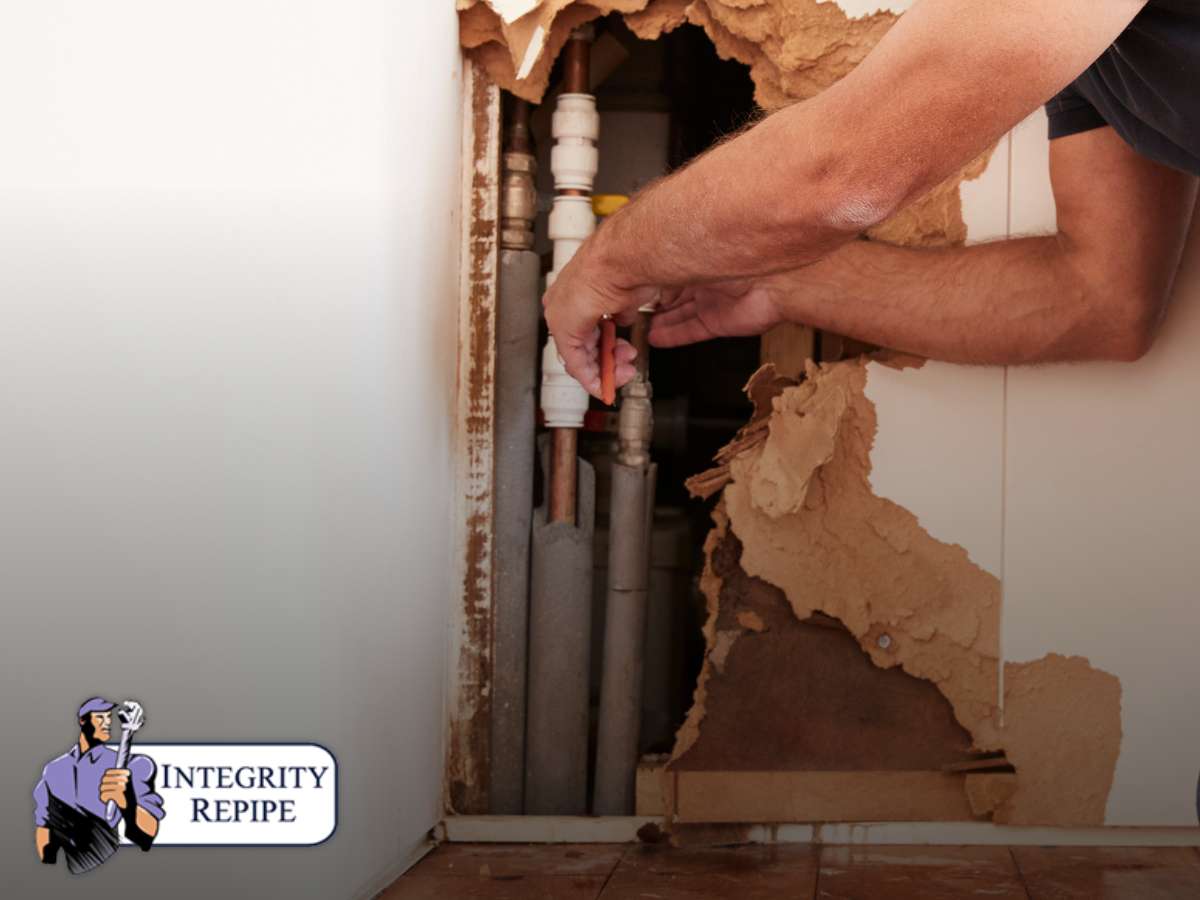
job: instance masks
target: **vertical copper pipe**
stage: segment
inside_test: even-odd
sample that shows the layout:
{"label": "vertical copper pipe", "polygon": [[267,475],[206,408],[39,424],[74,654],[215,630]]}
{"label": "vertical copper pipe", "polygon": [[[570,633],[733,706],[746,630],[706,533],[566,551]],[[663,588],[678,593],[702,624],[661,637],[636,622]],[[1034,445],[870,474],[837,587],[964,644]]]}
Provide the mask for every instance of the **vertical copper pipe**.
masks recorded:
{"label": "vertical copper pipe", "polygon": [[549,508],[549,521],[574,523],[576,518],[577,466],[577,430],[572,428],[556,428],[551,430],[552,442],[550,465],[551,469]]}
{"label": "vertical copper pipe", "polygon": [[[550,462],[549,509],[549,519],[553,522],[575,522],[577,501],[577,433],[575,429],[557,428],[552,430],[552,445]],[[591,42],[585,37],[572,35],[564,49],[564,91],[568,93],[587,93],[590,86],[590,60]],[[568,189],[559,193],[586,196],[586,192]]]}
{"label": "vertical copper pipe", "polygon": [[639,311],[638,316],[631,326],[630,333],[630,342],[636,351],[635,366],[639,375],[645,380],[648,375],[648,364],[649,350],[648,335],[651,313]]}
{"label": "vertical copper pipe", "polygon": [[530,126],[531,106],[528,102],[519,98],[511,98],[511,113],[505,135],[505,152],[532,153],[532,143]]}
{"label": "vertical copper pipe", "polygon": [[564,69],[563,88],[565,93],[588,93],[590,86],[590,40],[572,35],[566,45],[564,52]]}

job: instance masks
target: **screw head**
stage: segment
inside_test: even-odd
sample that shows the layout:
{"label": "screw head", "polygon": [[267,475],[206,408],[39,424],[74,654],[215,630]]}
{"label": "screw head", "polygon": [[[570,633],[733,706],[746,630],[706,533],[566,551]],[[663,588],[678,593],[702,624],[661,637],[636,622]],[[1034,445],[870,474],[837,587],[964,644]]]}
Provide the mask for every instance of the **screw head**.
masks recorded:
{"label": "screw head", "polygon": [[888,634],[881,634],[877,640],[878,647],[881,649],[886,650],[891,646],[892,640]]}

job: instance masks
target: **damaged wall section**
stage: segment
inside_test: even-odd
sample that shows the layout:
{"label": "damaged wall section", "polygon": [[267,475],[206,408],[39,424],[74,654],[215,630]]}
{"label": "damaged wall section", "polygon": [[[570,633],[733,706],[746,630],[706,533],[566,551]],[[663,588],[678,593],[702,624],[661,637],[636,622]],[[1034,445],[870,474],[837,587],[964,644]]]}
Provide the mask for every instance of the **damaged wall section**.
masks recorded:
{"label": "damaged wall section", "polygon": [[[748,66],[756,88],[756,102],[770,112],[815,95],[849,73],[868,53],[899,17],[887,11],[850,18],[836,3],[816,0],[544,0],[540,3],[493,0],[458,0],[460,39],[468,54],[502,87],[531,102],[540,102],[547,88],[553,63],[573,29],[610,13],[621,14],[626,25],[641,39],[654,40],[686,23],[702,27],[723,59],[734,59]],[[958,186],[964,179],[976,178],[985,170],[989,154],[984,154],[954,176],[867,233],[871,238],[913,246],[936,246],[964,241],[966,234]]]}
{"label": "damaged wall section", "polygon": [[[877,667],[895,668],[936,685],[978,751],[1004,752],[1017,771],[1015,790],[987,792],[977,780],[972,791],[978,814],[992,811],[996,822],[1027,825],[1101,825],[1121,740],[1120,682],[1081,659],[1050,654],[1037,661],[1005,665],[1003,718],[998,704],[1000,581],[973,563],[962,548],[934,540],[907,510],[874,494],[869,483],[870,451],[876,428],[874,407],[866,396],[867,360],[860,359],[810,367],[798,385],[762,369],[747,386],[759,413],[715,471],[695,479],[694,488],[705,494],[724,488],[706,550],[708,562],[702,585],[709,602],[708,654],[690,717],[680,733],[672,765],[686,768],[689,754],[702,743],[709,711],[726,692],[749,698],[759,689],[753,678],[717,689],[738,643],[751,640],[744,629],[726,629],[722,604],[728,601],[727,533],[741,543],[740,572],[779,588],[799,622],[821,613],[839,619]],[[787,728],[787,710],[775,710],[772,717]]]}
{"label": "damaged wall section", "polygon": [[[724,490],[706,546],[707,567],[701,583],[709,608],[706,657],[689,717],[679,734],[664,791],[676,812],[686,809],[680,778],[734,772],[774,776],[784,753],[766,774],[756,768],[767,759],[753,747],[736,748],[719,735],[764,696],[797,696],[801,668],[768,672],[770,661],[755,649],[785,633],[796,642],[824,615],[834,618],[830,641],[852,639],[876,667],[935,686],[952,718],[921,766],[935,766],[938,754],[1004,753],[1017,772],[962,774],[940,814],[948,818],[989,816],[1009,824],[1101,825],[1121,740],[1120,682],[1081,658],[1050,654],[1034,662],[1005,664],[1003,715],[1000,708],[999,579],[973,563],[963,548],[935,540],[906,509],[873,494],[868,478],[876,412],[864,392],[868,375],[864,359],[809,368],[804,382],[783,381],[764,370],[747,385],[757,415],[719,458],[719,467],[692,480],[693,489],[704,496]],[[749,66],[759,104],[768,112],[814,95],[852,70],[897,20],[891,11],[850,17],[834,3],[805,0],[458,0],[462,44],[501,86],[535,103],[543,97],[554,60],[573,28],[604,15],[618,13],[636,36],[651,40],[686,23],[703,28],[722,56]],[[966,237],[958,186],[986,169],[987,154],[869,233],[870,238],[911,246],[959,244]],[[775,748],[801,709],[763,704],[764,721],[741,722]],[[895,689],[930,716],[938,706],[934,699],[909,686]],[[801,805],[786,810],[792,820],[839,818]],[[731,600],[724,587],[734,585],[753,585],[756,601]],[[856,777],[880,772],[881,760],[855,760]],[[814,771],[828,761],[792,758],[793,772]],[[762,784],[763,796],[782,793],[777,778]],[[695,783],[712,797],[720,785]]]}

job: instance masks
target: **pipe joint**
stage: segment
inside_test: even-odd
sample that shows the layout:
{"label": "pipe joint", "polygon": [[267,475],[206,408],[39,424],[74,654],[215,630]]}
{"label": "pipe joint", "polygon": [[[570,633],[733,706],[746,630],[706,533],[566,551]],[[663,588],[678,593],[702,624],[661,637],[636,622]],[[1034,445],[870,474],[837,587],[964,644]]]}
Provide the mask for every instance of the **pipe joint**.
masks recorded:
{"label": "pipe joint", "polygon": [[595,97],[589,94],[570,93],[559,95],[552,118],[552,132],[555,142],[551,150],[551,168],[557,190],[577,189],[591,192],[598,169],[599,114],[596,109]]}
{"label": "pipe joint", "polygon": [[503,177],[501,189],[501,246],[507,249],[532,249],[534,241],[533,223],[537,213],[537,198],[534,180],[536,161],[532,154],[517,152],[505,152],[502,158]]}
{"label": "pipe joint", "polygon": [[649,465],[653,428],[652,388],[649,382],[641,378],[635,378],[622,389],[622,399],[618,417],[618,462],[630,467],[643,467]]}
{"label": "pipe joint", "polygon": [[566,370],[558,354],[553,335],[547,341],[543,351],[540,399],[546,426],[550,428],[581,428],[589,405],[589,394]]}

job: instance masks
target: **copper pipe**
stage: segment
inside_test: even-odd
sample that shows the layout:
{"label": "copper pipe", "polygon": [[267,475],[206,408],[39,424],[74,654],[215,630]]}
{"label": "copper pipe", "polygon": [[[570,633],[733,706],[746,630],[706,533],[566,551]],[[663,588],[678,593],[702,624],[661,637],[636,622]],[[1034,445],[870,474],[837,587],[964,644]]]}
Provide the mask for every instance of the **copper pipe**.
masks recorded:
{"label": "copper pipe", "polygon": [[585,38],[578,37],[573,34],[566,45],[563,57],[564,61],[564,67],[563,86],[566,93],[588,93],[590,88],[590,60],[591,42]]}
{"label": "copper pipe", "polygon": [[511,112],[505,135],[505,152],[532,153],[532,142],[530,125],[531,111],[531,105],[526,101],[519,98],[512,98],[511,105]]}
{"label": "copper pipe", "polygon": [[566,522],[574,524],[576,517],[577,445],[577,430],[572,428],[556,428],[551,430],[552,443],[550,464],[551,468],[549,506],[549,517],[551,522]]}
{"label": "copper pipe", "polygon": [[638,374],[645,380],[648,375],[649,346],[648,337],[651,313],[639,311],[637,316],[630,329],[630,341],[636,352],[635,363]]}

